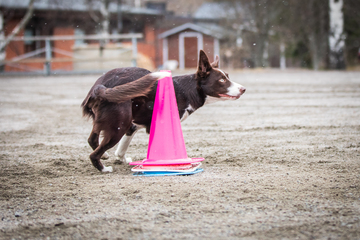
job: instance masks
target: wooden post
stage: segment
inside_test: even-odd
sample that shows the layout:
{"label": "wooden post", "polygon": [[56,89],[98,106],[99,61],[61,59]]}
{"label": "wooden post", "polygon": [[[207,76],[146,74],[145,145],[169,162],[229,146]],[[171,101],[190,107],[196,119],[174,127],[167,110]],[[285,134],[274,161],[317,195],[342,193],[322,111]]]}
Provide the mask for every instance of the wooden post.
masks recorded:
{"label": "wooden post", "polygon": [[162,49],[163,57],[163,61],[162,65],[165,66],[165,65],[168,61],[168,38],[166,37],[167,38],[163,38],[163,51]]}
{"label": "wooden post", "polygon": [[44,65],[45,71],[46,76],[51,74],[51,50],[52,52],[51,47],[50,39],[46,39],[45,42],[45,49],[46,61]]}
{"label": "wooden post", "polygon": [[280,68],[281,70],[285,70],[286,68],[286,63],[285,48],[285,44],[286,43],[282,42],[280,44]]}
{"label": "wooden post", "polygon": [[[4,21],[3,14],[4,13],[0,12],[0,62],[5,61],[6,57],[6,50],[3,46],[5,39],[5,35],[3,30],[4,26]],[[0,72],[3,72],[5,65],[0,64]]]}
{"label": "wooden post", "polygon": [[132,58],[133,56],[132,62],[132,66],[135,67],[137,66],[137,39],[136,37],[132,37]]}

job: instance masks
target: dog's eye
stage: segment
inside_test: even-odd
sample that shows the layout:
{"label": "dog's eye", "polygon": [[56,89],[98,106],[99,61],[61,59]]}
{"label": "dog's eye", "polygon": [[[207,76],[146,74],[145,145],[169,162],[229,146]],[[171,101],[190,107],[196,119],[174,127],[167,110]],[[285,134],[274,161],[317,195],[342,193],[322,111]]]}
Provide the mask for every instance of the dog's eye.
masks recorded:
{"label": "dog's eye", "polygon": [[225,80],[224,79],[220,79],[219,82],[225,82]]}

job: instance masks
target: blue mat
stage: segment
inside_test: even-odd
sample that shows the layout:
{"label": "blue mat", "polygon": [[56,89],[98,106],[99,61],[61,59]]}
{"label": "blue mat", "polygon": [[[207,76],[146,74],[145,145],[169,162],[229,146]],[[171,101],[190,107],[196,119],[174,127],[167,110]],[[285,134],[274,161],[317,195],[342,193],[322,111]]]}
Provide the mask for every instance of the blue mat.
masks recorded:
{"label": "blue mat", "polygon": [[205,169],[199,168],[192,172],[136,172],[132,175],[137,176],[167,176],[184,175],[192,175],[203,171]]}

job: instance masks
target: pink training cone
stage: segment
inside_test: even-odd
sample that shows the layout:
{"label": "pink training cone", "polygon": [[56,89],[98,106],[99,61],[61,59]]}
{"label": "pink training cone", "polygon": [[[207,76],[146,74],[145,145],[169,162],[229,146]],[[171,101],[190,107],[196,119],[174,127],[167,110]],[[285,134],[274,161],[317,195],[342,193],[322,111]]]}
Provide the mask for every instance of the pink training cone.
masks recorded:
{"label": "pink training cone", "polygon": [[203,161],[203,158],[188,158],[182,132],[178,109],[175,94],[174,87],[171,75],[159,80],[155,99],[148,147],[147,158],[142,161],[128,163],[131,165],[169,165],[188,164]]}

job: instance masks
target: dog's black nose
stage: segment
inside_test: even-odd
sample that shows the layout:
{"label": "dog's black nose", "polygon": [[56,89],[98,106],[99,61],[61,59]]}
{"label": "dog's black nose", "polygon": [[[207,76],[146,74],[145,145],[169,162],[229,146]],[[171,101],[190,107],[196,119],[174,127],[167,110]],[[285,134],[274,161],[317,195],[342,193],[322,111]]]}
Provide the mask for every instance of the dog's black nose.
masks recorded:
{"label": "dog's black nose", "polygon": [[239,90],[241,94],[245,93],[246,89],[245,87],[241,87]]}

